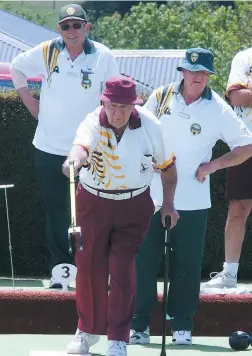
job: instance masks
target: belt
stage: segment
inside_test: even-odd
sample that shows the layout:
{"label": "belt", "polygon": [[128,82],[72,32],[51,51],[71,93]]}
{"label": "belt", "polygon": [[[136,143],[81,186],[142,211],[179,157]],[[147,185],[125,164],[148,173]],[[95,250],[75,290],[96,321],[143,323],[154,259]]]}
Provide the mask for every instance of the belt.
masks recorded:
{"label": "belt", "polygon": [[83,183],[81,183],[84,189],[91,193],[92,194],[106,199],[117,200],[123,200],[132,198],[142,193],[147,190],[148,186],[145,186],[141,188],[131,192],[121,193],[107,193],[101,192],[95,189],[90,187]]}

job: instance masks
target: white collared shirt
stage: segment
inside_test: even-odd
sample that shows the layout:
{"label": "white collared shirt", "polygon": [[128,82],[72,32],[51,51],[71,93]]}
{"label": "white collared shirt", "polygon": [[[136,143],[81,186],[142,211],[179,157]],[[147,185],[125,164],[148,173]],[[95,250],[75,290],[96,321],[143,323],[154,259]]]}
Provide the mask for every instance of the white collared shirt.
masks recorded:
{"label": "white collared shirt", "polygon": [[152,113],[139,106],[135,106],[138,116],[140,126],[135,128],[127,127],[118,143],[113,129],[105,126],[101,124],[101,118],[102,107],[97,108],[94,112],[90,113],[78,128],[76,137],[74,143],[82,146],[86,148],[89,154],[87,164],[81,170],[79,176],[81,182],[97,189],[114,190],[132,189],[139,188],[149,185],[153,177],[152,160],[155,159],[160,168],[167,169],[174,164],[175,159],[166,136],[163,132],[159,121]]}
{"label": "white collared shirt", "polygon": [[[212,156],[212,150],[218,140],[221,140],[227,143],[231,149],[241,146],[252,144],[252,134],[237,116],[229,105],[215,92],[211,90],[213,99],[209,100],[202,97],[188,106],[179,92],[173,94],[170,105],[170,114],[165,114],[160,117],[161,125],[167,136],[170,145],[176,157],[176,164],[178,177],[178,181],[175,196],[175,207],[179,210],[192,210],[205,209],[211,207],[210,188],[210,180],[208,175],[205,182],[201,183],[196,179],[195,174],[199,165],[210,161]],[[159,175],[155,173],[154,181],[152,181],[151,190],[153,200],[162,204],[162,187]],[[155,113],[157,106],[157,98],[156,91],[154,91],[145,105],[145,108]]]}
{"label": "white collared shirt", "polygon": [[[231,68],[228,81],[226,94],[228,98],[230,91],[240,89],[247,88],[248,78],[252,72],[252,48],[250,48],[245,50],[238,52],[234,57],[232,61]],[[244,107],[238,106],[233,108],[236,113],[243,121],[250,130],[252,130],[252,107]]]}
{"label": "white collared shirt", "polygon": [[[84,51],[73,61],[72,61],[66,48],[60,51],[57,60],[57,66],[51,75],[51,79],[48,73],[44,57],[50,55],[45,53],[45,42],[25,52],[18,55],[12,62],[13,67],[20,71],[27,77],[42,77],[38,123],[33,143],[37,149],[48,153],[65,156],[69,153],[77,129],[79,125],[87,115],[100,105],[100,101],[99,97],[101,92],[102,86],[108,78],[119,74],[119,70],[115,59],[111,51],[105,46],[99,43],[89,40],[93,47],[92,53],[86,55]],[[85,86],[85,72],[92,85]]]}

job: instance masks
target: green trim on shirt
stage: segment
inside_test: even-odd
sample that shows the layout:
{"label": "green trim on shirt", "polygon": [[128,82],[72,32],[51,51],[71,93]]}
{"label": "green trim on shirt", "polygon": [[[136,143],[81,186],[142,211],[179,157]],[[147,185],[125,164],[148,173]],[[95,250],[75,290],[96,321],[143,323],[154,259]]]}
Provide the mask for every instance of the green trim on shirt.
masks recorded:
{"label": "green trim on shirt", "polygon": [[[91,40],[87,37],[85,37],[85,41],[84,52],[86,54],[92,54],[96,52],[96,49],[94,44],[92,40]],[[54,45],[60,52],[64,50],[65,46],[65,44],[62,37],[59,37],[53,40],[54,44]]]}

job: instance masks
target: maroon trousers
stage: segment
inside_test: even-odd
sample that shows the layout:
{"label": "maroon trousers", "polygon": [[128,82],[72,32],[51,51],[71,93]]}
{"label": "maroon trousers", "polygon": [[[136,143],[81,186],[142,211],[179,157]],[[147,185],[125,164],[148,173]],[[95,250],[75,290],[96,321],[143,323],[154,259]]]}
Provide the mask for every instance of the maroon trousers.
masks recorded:
{"label": "maroon trousers", "polygon": [[[83,251],[79,253],[77,241],[76,262],[77,267],[76,286],[76,302],[79,319],[78,328],[86,333],[95,334],[103,334],[107,331],[108,339],[128,342],[131,322],[134,313],[136,284],[135,279],[135,257],[148,230],[154,211],[154,206],[150,194],[149,189],[135,197],[124,200],[114,200],[98,197],[86,191],[79,182],[76,195],[77,217],[77,224],[82,228],[83,244]],[[111,277],[109,295],[108,292],[108,279],[109,273]]]}

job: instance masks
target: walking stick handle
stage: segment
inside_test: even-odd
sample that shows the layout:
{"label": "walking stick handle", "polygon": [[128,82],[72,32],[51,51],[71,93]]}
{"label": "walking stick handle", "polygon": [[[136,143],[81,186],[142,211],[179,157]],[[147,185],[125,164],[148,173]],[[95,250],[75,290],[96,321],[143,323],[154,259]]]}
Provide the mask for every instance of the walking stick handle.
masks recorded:
{"label": "walking stick handle", "polygon": [[0,185],[0,189],[4,189],[13,188],[14,186],[14,184],[8,184],[6,185]]}
{"label": "walking stick handle", "polygon": [[171,218],[168,214],[165,218],[165,228],[168,230],[170,230],[171,222]]}

